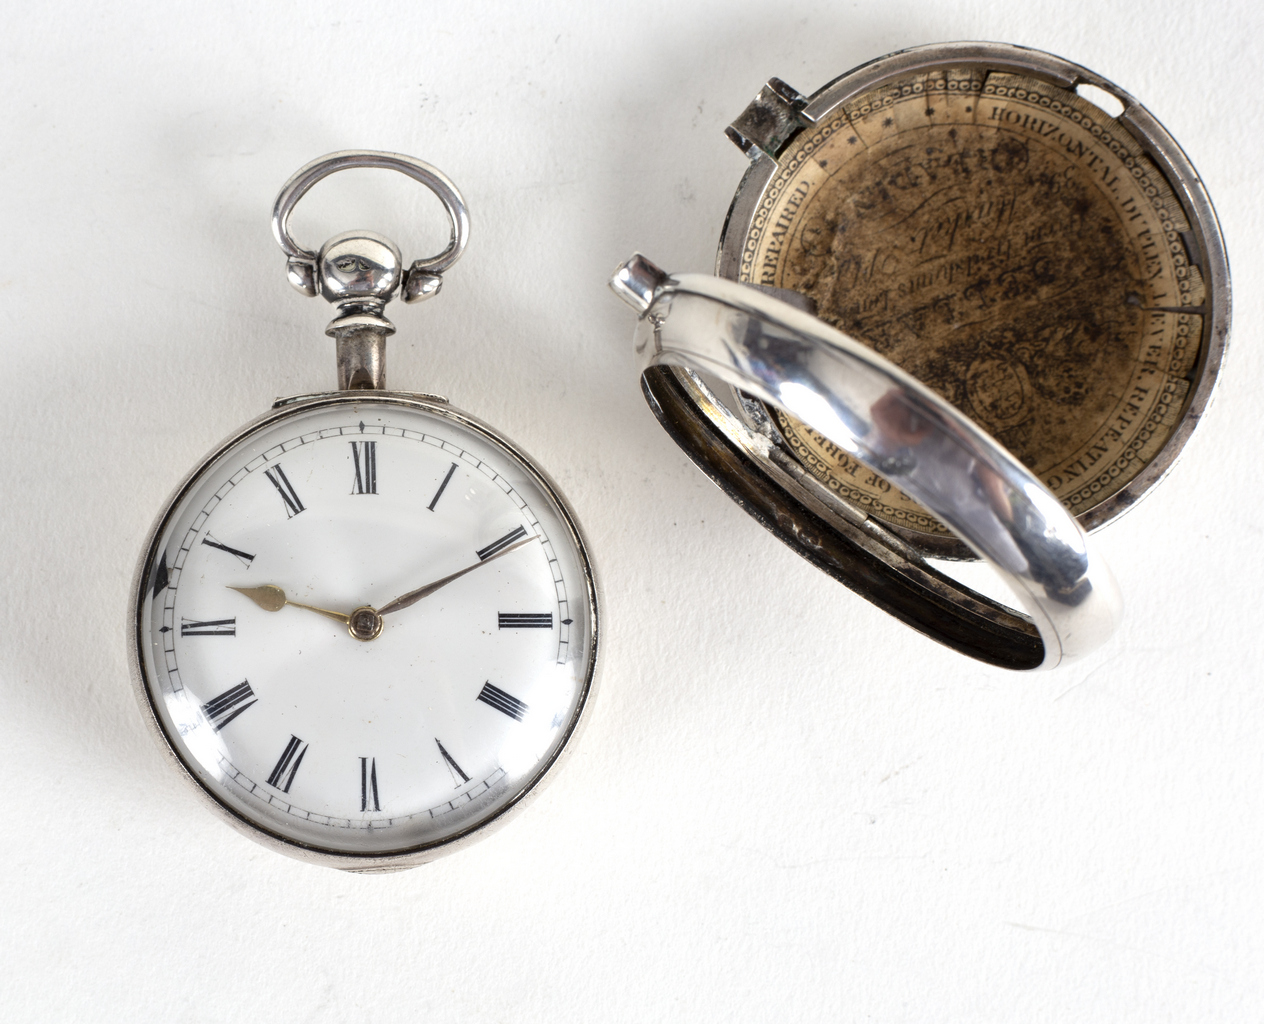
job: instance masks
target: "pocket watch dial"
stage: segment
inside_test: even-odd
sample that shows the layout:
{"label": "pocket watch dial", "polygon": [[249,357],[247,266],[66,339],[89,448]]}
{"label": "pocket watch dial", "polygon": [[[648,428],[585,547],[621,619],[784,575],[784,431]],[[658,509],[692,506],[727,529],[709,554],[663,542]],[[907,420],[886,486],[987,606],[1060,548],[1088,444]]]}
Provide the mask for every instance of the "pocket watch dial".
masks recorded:
{"label": "pocket watch dial", "polygon": [[575,526],[548,483],[520,456],[480,425],[450,410],[404,399],[339,396],[277,412],[213,455],[182,490],[157,529],[138,603],[138,648],[147,696],[173,749],[200,785],[235,816],[284,840],[335,853],[381,854],[421,850],[454,839],[497,818],[540,779],[576,726],[590,687],[595,655],[595,601],[590,569]]}

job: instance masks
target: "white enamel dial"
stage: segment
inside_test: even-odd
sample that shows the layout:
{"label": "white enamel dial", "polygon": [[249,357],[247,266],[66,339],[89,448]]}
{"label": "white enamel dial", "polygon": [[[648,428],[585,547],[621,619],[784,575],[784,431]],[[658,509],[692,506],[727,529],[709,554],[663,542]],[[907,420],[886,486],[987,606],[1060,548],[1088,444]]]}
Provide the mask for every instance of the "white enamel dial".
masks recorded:
{"label": "white enamel dial", "polygon": [[574,731],[591,686],[595,657],[596,606],[591,570],[573,521],[546,480],[488,428],[436,404],[394,396],[342,396],[280,409],[214,454],[177,496],[157,525],[137,594],[137,657],[145,696],[166,739],[195,781],[238,819],[283,842],[339,856],[425,856],[499,817],[539,780]]}

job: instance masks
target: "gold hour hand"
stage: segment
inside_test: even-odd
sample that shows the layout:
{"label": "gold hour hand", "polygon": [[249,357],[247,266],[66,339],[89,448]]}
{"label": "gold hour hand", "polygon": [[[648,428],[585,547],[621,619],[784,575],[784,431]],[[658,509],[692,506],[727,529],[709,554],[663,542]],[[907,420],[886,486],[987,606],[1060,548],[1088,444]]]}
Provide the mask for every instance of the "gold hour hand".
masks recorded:
{"label": "gold hour hand", "polygon": [[289,600],[282,588],[274,585],[263,585],[255,587],[228,587],[248,597],[265,611],[274,612],[288,605],[309,610],[336,620],[346,625],[350,625],[350,615]]}
{"label": "gold hour hand", "polygon": [[465,568],[403,595],[389,602],[377,611],[379,616],[408,607],[426,597],[459,578],[539,538],[532,536],[505,547],[493,554]]}

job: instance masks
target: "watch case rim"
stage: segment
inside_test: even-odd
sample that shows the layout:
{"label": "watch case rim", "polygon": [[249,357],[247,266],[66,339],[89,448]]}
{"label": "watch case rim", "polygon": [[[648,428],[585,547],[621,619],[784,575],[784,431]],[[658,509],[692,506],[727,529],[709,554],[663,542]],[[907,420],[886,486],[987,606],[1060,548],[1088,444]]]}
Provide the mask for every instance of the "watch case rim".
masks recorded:
{"label": "watch case rim", "polygon": [[[444,397],[410,392],[375,390],[322,392],[277,400],[269,410],[242,425],[210,449],[170,492],[149,530],[132,576],[127,627],[129,665],[134,694],[151,736],[168,761],[214,815],[250,839],[278,853],[308,863],[359,873],[387,873],[418,866],[460,850],[490,835],[516,817],[556,775],[574,749],[590,717],[587,711],[599,687],[602,640],[600,612],[604,599],[585,535],[571,506],[551,478],[520,446],[481,420],[450,405]],[[235,445],[267,426],[315,408],[366,403],[396,405],[420,409],[458,424],[493,444],[523,466],[555,505],[579,556],[591,618],[591,642],[581,692],[568,728],[556,750],[502,807],[486,818],[442,840],[393,851],[362,853],[331,850],[283,836],[258,824],[222,802],[181,758],[158,714],[145,671],[142,649],[143,617],[158,544],[175,509],[206,470]]]}

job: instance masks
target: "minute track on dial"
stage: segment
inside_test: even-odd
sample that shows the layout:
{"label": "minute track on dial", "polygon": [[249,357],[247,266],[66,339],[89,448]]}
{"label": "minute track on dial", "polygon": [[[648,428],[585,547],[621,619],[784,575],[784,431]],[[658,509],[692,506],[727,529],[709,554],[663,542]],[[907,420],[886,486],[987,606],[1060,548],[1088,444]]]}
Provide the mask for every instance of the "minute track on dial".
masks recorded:
{"label": "minute track on dial", "polygon": [[[567,656],[588,649],[582,566],[544,491],[479,434],[361,399],[350,409],[324,399],[293,428],[287,416],[238,457],[232,450],[157,542],[152,567],[168,552],[168,580],[153,606],[153,660],[174,718],[170,733],[206,787],[235,812],[266,824],[270,833],[341,854],[427,847],[497,814],[511,791],[531,780],[568,734],[583,696],[586,661]],[[434,606],[420,615],[401,615],[376,643],[349,643],[338,635],[355,613],[354,602],[412,593],[394,588],[411,574]],[[379,467],[391,466],[391,489],[379,476],[377,496],[354,493],[350,439],[375,438]],[[280,460],[307,509],[288,519],[264,470]],[[459,463],[433,512],[426,508],[455,460]],[[509,750],[532,750],[522,765],[504,768]],[[230,586],[266,615],[219,595]],[[434,697],[451,690],[451,710],[440,711]],[[477,669],[476,681],[457,682],[461,667]],[[158,574],[147,567],[146,600]],[[473,571],[502,557],[492,572]],[[296,618],[285,606],[306,605]]]}
{"label": "minute track on dial", "polygon": [[[451,184],[418,161],[392,154],[352,153],[323,158],[299,172],[278,197],[274,226],[289,259],[289,279],[339,307],[327,333],[335,341],[340,391],[283,399],[200,461],[155,522],[137,573],[133,665],[143,706],[161,740],[226,820],[273,850],[356,872],[411,866],[463,845],[526,799],[558,762],[594,685],[597,607],[592,569],[572,514],[539,467],[494,429],[432,395],[384,390],[385,303],[397,292],[412,300],[431,295],[463,245],[467,218]],[[352,165],[400,169],[440,192],[454,219],[452,244],[442,254],[408,265],[391,241],[368,232],[343,232],[317,251],[298,248],[287,235],[286,220],[296,198],[324,174]],[[314,616],[278,614],[289,604],[338,623],[360,642],[378,638],[383,614],[356,601],[385,599],[387,611],[401,610],[444,588],[428,612],[403,619],[379,644],[348,643]],[[497,628],[501,609],[513,623],[552,619],[556,626],[514,636]],[[472,570],[531,542],[541,548],[480,575]],[[488,678],[506,687],[496,705],[475,699]],[[221,595],[227,587],[249,598],[266,616]]]}

